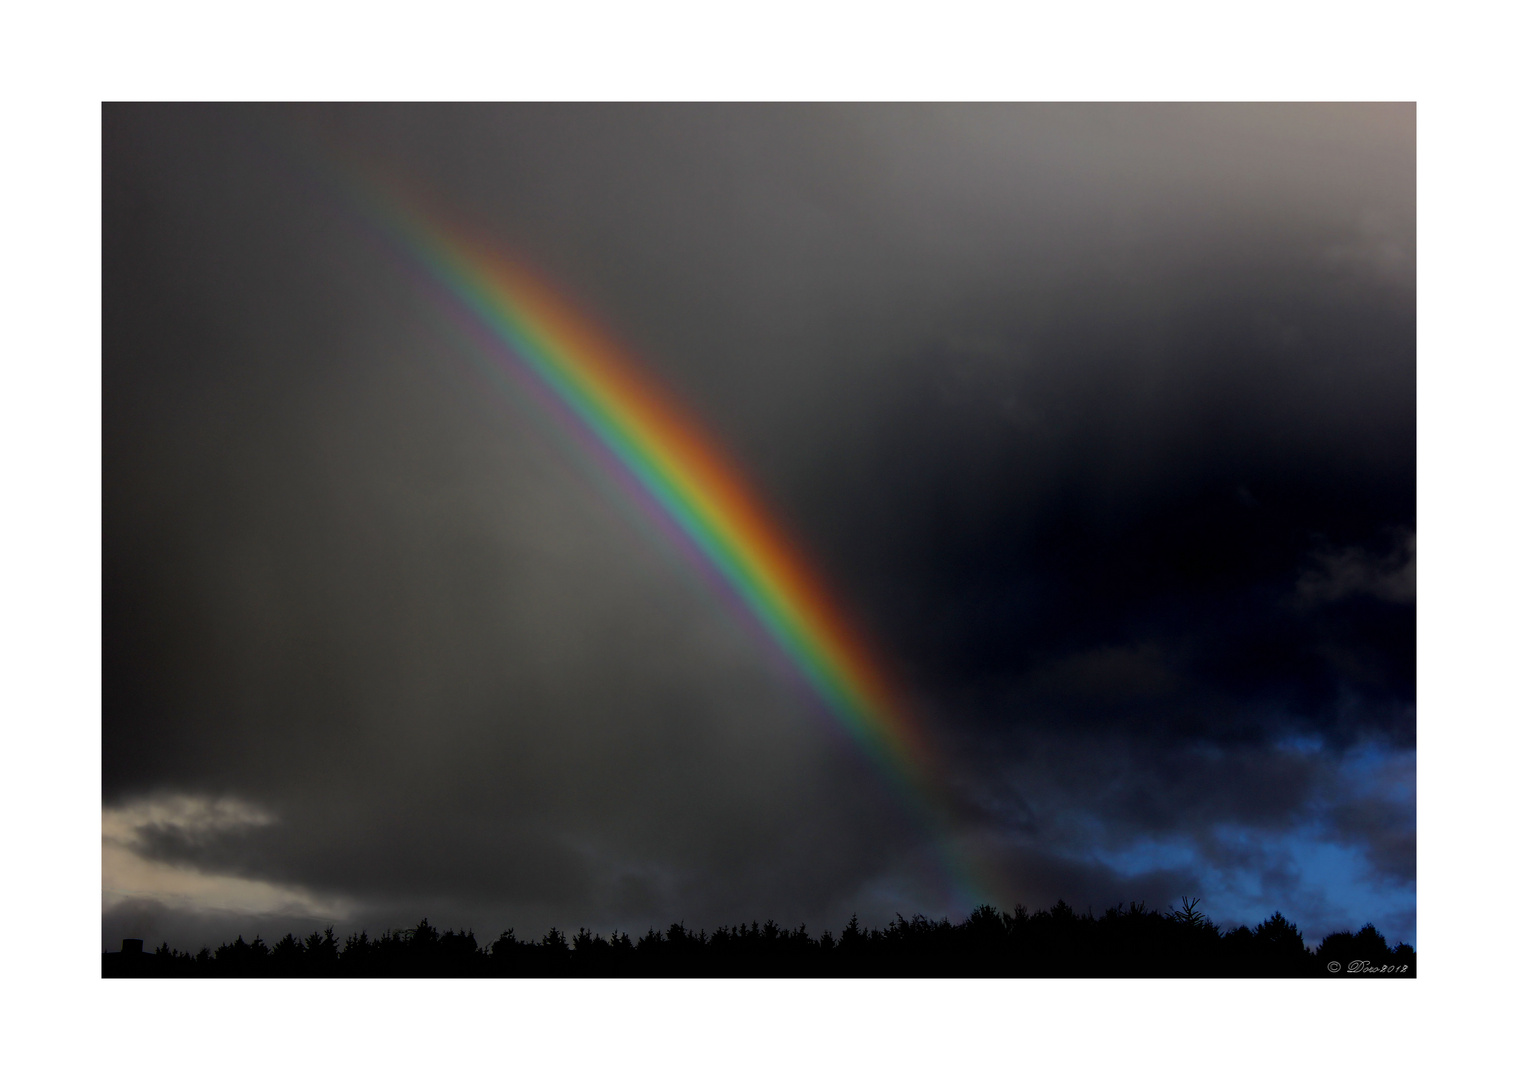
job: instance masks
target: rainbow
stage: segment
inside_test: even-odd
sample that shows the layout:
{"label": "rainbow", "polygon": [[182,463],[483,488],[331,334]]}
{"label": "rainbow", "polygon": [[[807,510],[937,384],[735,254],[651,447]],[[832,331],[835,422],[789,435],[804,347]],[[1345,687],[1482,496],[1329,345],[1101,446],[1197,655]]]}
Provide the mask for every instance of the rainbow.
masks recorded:
{"label": "rainbow", "polygon": [[367,215],[470,325],[471,335],[501,349],[553,410],[565,419],[660,521],[733,595],[872,762],[904,796],[934,837],[955,904],[979,903],[989,895],[952,836],[952,822],[938,758],[883,669],[823,585],[721,451],[623,351],[523,265],[468,239],[465,233],[390,196],[369,195]]}

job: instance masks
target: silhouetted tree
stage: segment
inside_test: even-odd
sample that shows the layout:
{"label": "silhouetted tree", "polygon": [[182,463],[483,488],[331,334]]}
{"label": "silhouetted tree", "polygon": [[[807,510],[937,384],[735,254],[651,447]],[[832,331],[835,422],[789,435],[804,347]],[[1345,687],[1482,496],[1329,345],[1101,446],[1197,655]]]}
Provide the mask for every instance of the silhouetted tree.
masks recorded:
{"label": "silhouetted tree", "polygon": [[804,924],[788,930],[772,920],[692,931],[679,921],[636,940],[616,929],[608,939],[582,926],[570,941],[555,926],[536,942],[519,940],[510,927],[483,949],[471,930],[440,930],[425,919],[408,929],[350,933],[340,947],[332,926],[301,939],[288,932],[269,947],[258,937],[184,954],[164,943],[151,953],[127,950],[103,955],[105,976],[222,977],[343,977],[733,976],[1273,976],[1416,975],[1416,952],[1404,942],[1391,949],[1374,925],[1328,935],[1315,952],[1307,947],[1297,927],[1278,912],[1254,927],[1239,926],[1224,933],[1201,911],[1200,900],[1187,896],[1179,907],[1163,914],[1140,903],[1116,904],[1097,916],[1059,901],[1050,909],[1031,912],[1021,904],[1008,913],[983,904],[961,922],[899,914],[883,928],[864,928],[853,915],[836,938],[827,930],[814,939]]}

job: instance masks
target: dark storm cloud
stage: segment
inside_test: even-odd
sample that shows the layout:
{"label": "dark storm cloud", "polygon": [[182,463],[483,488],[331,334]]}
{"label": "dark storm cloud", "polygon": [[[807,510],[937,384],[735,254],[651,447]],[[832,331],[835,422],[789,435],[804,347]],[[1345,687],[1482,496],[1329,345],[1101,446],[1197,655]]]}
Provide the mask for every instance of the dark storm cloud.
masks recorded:
{"label": "dark storm cloud", "polygon": [[[1220,831],[1318,828],[1399,881],[1412,875],[1411,791],[1351,791],[1343,772],[1363,747],[1396,754],[1414,746],[1414,434],[1412,109],[1405,107],[476,107],[283,109],[108,107],[105,125],[105,797],[108,808],[181,793],[242,798],[271,817],[256,830],[140,829],[133,850],[155,862],[340,897],[398,922],[427,913],[486,926],[773,917],[820,922],[940,903],[923,836],[751,634],[609,495],[529,406],[482,388],[436,311],[317,176],[340,159],[406,183],[551,274],[684,400],[740,462],[890,660],[951,757],[962,819],[1001,852],[1006,877],[1027,902],[1167,901],[1242,860],[1307,904],[1289,857],[1219,840]],[[1144,842],[1183,847],[1194,861],[1140,866],[1112,854]]]}

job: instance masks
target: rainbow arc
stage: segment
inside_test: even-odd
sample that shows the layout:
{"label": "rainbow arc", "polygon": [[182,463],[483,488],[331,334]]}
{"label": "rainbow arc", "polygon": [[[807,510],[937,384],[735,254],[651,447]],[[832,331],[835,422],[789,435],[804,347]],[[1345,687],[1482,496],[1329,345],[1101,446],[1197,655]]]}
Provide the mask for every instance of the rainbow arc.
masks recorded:
{"label": "rainbow arc", "polygon": [[457,314],[471,321],[473,334],[505,348],[494,350],[504,363],[514,363],[557,407],[555,411],[640,493],[640,502],[672,529],[735,597],[871,761],[890,780],[933,833],[957,902],[979,902],[988,896],[952,834],[952,819],[938,758],[880,664],[819,579],[718,446],[608,336],[523,265],[467,239],[465,233],[387,198],[369,201],[387,236],[446,294]]}

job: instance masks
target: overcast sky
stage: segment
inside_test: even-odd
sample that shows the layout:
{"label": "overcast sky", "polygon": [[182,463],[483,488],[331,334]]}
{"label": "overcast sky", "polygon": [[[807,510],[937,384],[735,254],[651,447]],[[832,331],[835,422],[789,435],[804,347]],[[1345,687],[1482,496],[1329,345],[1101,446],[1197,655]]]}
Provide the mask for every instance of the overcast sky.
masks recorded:
{"label": "overcast sky", "polygon": [[433,922],[495,934],[775,920],[817,929],[917,912],[956,915],[923,832],[889,786],[749,627],[627,503],[532,398],[480,387],[472,352],[414,272],[363,225],[341,170],[424,191],[489,245],[521,253],[595,319],[722,444],[895,673],[948,764],[956,818],[1024,904],[1172,903],[1191,894],[1224,926],[1285,912],[1311,940],[1371,920],[1392,939],[1414,940],[1415,219],[1413,106],[638,106],[294,107],[107,106],[104,121],[103,941],[139,936],[187,947],[335,923],[343,930]]}

